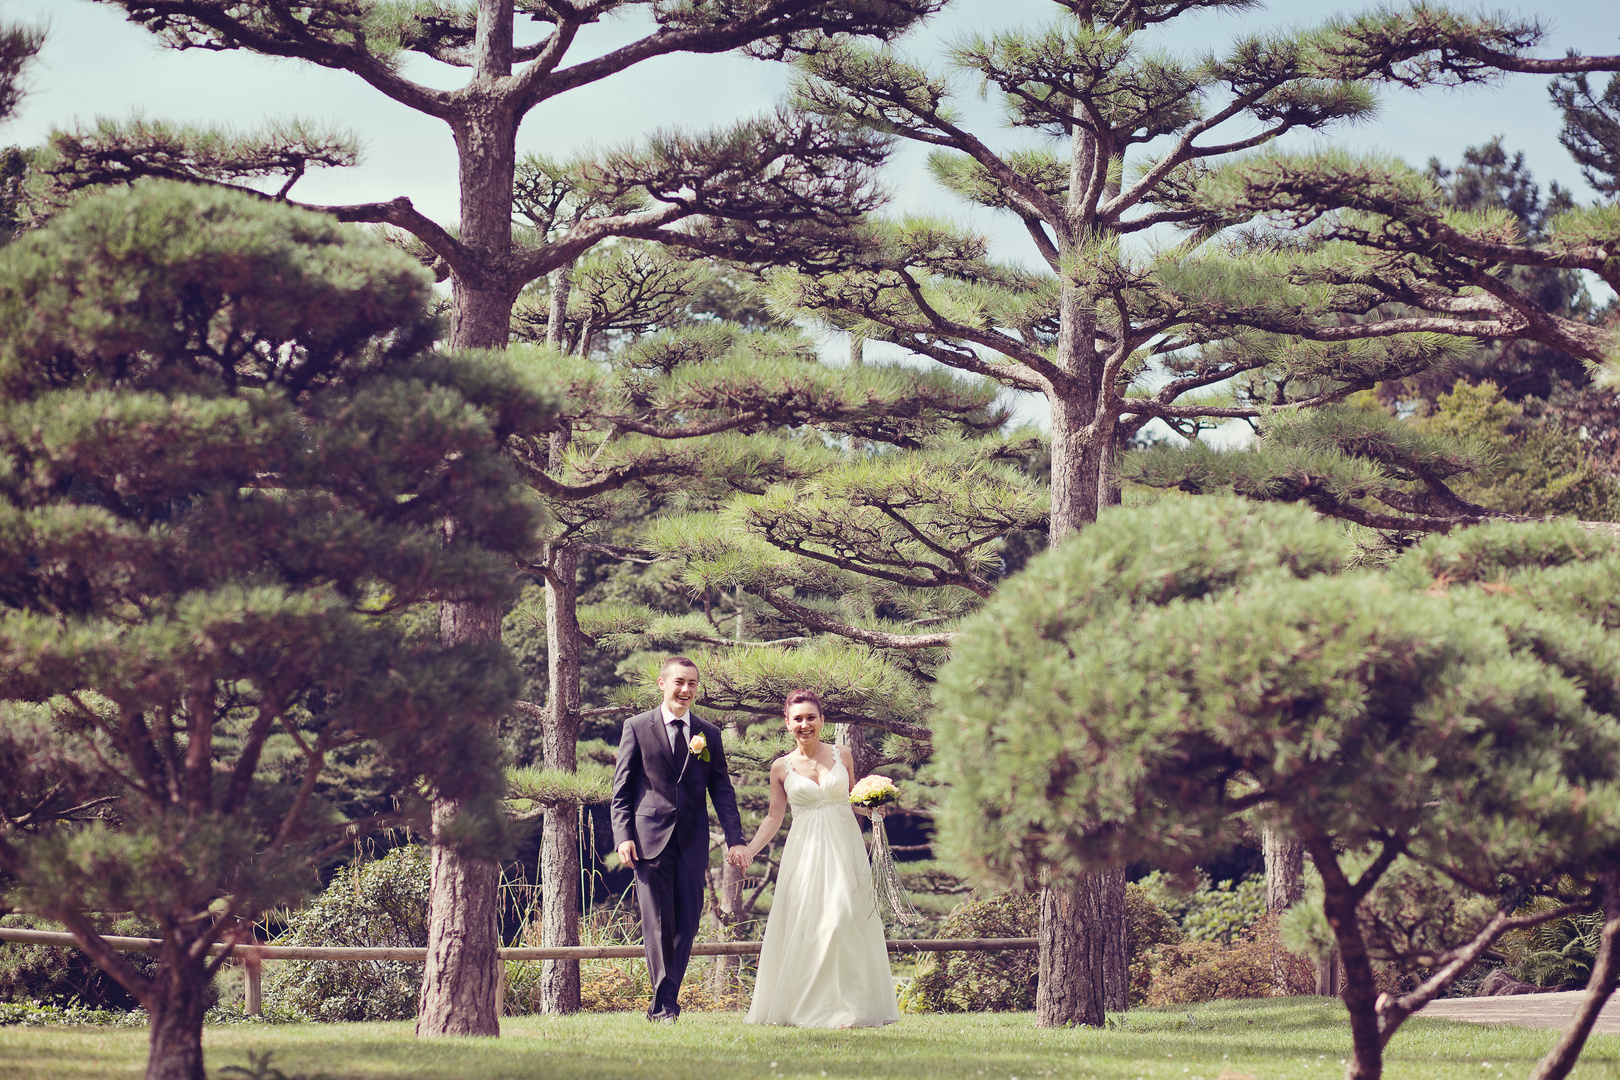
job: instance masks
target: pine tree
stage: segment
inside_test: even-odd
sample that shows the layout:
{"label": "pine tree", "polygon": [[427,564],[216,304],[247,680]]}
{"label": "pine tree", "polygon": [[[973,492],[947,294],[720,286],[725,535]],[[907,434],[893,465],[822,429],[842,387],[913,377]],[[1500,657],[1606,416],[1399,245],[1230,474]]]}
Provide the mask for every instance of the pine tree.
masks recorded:
{"label": "pine tree", "polygon": [[[590,639],[581,630],[578,587],[580,559],[588,554],[613,558],[633,554],[616,536],[634,521],[653,521],[674,508],[691,510],[731,494],[825,469],[830,455],[816,444],[820,437],[854,437],[873,444],[916,445],[942,427],[995,427],[1003,421],[995,387],[942,372],[921,372],[895,365],[830,368],[797,331],[747,330],[732,322],[693,318],[691,307],[723,270],[681,259],[653,245],[630,241],[604,246],[551,279],[547,292],[520,306],[534,335],[574,347],[574,356],[551,347],[513,347],[523,364],[552,374],[567,391],[555,430],[530,440],[509,439],[506,450],[550,513],[542,544],[527,568],[545,582],[544,607],[519,608],[511,617],[545,625],[547,664],[547,704],[521,706],[541,721],[546,770],[574,773],[582,718],[581,663]],[[540,867],[544,904],[543,944],[578,944],[579,880],[578,804],[554,799],[544,812]],[[578,962],[556,961],[543,969],[539,1004],[548,1011],[573,1012],[579,1002]]]}
{"label": "pine tree", "polygon": [[[425,829],[429,808],[444,844],[484,859],[500,837],[497,749],[489,728],[516,694],[515,672],[498,644],[439,644],[395,616],[410,607],[499,603],[510,589],[510,564],[538,522],[500,445],[551,423],[551,397],[526,374],[490,356],[421,352],[434,338],[429,277],[406,256],[327,217],[224,191],[153,181],[85,200],[0,251],[0,703],[0,857],[12,903],[65,924],[88,954],[150,1010],[149,1078],[204,1080],[201,1033],[209,980],[223,961],[207,949],[251,939],[252,921],[310,888],[321,860],[363,831],[406,822]],[[354,819],[321,793],[333,758],[363,752],[398,812]],[[131,911],[155,924],[162,942],[154,975],[133,968],[97,931],[94,912]]]}
{"label": "pine tree", "polygon": [[0,120],[7,118],[14,112],[25,92],[21,84],[21,77],[27,65],[37,54],[43,43],[43,36],[39,31],[19,26],[0,26]]}
{"label": "pine tree", "polygon": [[[1063,12],[1044,30],[979,34],[951,47],[949,63],[997,93],[1012,124],[1051,138],[1047,148],[998,150],[958,118],[949,79],[888,51],[844,42],[806,57],[798,105],[934,148],[930,169],[941,184],[969,202],[1012,214],[1024,225],[1042,270],[992,261],[984,239],[937,220],[873,223],[853,255],[858,267],[834,274],[778,273],[775,294],[783,307],[1045,397],[1052,411],[1050,540],[1059,543],[1119,498],[1114,455],[1152,420],[1186,434],[1278,405],[1296,409],[1332,402],[1385,380],[1415,374],[1453,355],[1460,346],[1437,335],[1362,334],[1355,342],[1290,348],[1247,328],[1292,330],[1251,314],[1266,303],[1266,288],[1299,262],[1292,250],[1268,250],[1262,240],[1214,237],[1235,218],[1214,216],[1190,198],[1220,166],[1295,130],[1324,130],[1368,116],[1375,105],[1370,84],[1393,79],[1419,84],[1443,78],[1411,71],[1418,53],[1441,53],[1449,64],[1458,48],[1530,31],[1476,20],[1451,20],[1444,43],[1410,47],[1403,33],[1424,20],[1422,10],[1237,41],[1219,55],[1183,62],[1151,50],[1155,25],[1248,4],[1234,0],[1108,2],[1058,3]],[[1090,893],[1047,897],[1064,918],[1043,924],[1043,988],[1055,995],[1039,1007],[1041,1023],[1102,1023],[1103,987],[1080,990],[1105,963],[1082,942],[1084,910],[1122,911],[1122,893],[1112,885],[1105,903]],[[1286,301],[1295,323],[1338,325],[1340,311],[1331,296],[1295,288]],[[1139,239],[1162,227],[1182,228],[1185,240],[1150,254]],[[1243,379],[1262,397],[1215,391]],[[1122,914],[1106,938],[1118,953]],[[1109,1003],[1123,1004],[1123,985],[1109,987]]]}
{"label": "pine tree", "polygon": [[[1342,958],[1354,1055],[1349,1080],[1378,1080],[1384,1048],[1408,1016],[1440,994],[1506,930],[1577,910],[1613,910],[1620,779],[1620,688],[1613,584],[1620,567],[1614,540],[1566,523],[1483,526],[1429,539],[1385,572],[1351,569],[1341,529],[1303,509],[1208,497],[1116,510],[1071,543],[1039,557],[966,624],[939,681],[939,757],[952,782],[942,821],[946,844],[984,870],[1009,882],[1071,879],[1145,858],[1172,870],[1188,869],[1254,824],[1300,839],[1322,877],[1325,918]],[[1419,973],[1410,991],[1380,995],[1370,964],[1377,957]],[[1586,1033],[1577,1029],[1536,1074],[1564,1075]],[[1424,897],[1468,909],[1451,925]]]}
{"label": "pine tree", "polygon": [[[456,138],[461,212],[452,226],[433,221],[403,197],[369,204],[318,207],[343,221],[378,223],[401,231],[452,289],[451,347],[503,349],[510,339],[513,303],[526,285],[572,262],[608,235],[635,236],[725,255],[745,249],[751,258],[826,256],[812,235],[847,221],[875,198],[866,173],[882,156],[881,140],[866,139],[812,119],[776,113],[708,136],[663,132],[641,154],[612,154],[601,166],[606,186],[625,196],[625,212],[594,215],[543,244],[518,243],[513,226],[517,171],[516,135],[525,117],[542,103],[663,54],[741,51],[775,60],[822,46],[828,34],[888,37],[938,6],[936,0],[754,0],[724,5],[614,0],[588,4],[505,0],[400,4],[375,0],[315,0],[291,7],[275,0],[104,0],[119,7],[170,48],[242,51],[348,71],[391,100],[445,122]],[[354,159],[353,142],[292,124],[250,136],[168,129],[154,133],[135,121],[57,138],[53,174],[60,186],[73,189],[152,175],[246,187],[279,177],[274,199],[285,201],[306,169]],[[418,1029],[422,1035],[496,1035],[494,907],[498,868],[491,860],[466,860],[446,849],[434,862],[436,900]],[[614,15],[644,12],[657,24],[649,34],[607,53],[567,62],[582,28]],[[502,613],[491,608],[445,608],[439,621],[447,643],[495,641]],[[464,85],[445,91],[409,78],[399,61],[411,55],[467,74]],[[522,42],[518,25],[535,24],[544,31],[536,43]]]}

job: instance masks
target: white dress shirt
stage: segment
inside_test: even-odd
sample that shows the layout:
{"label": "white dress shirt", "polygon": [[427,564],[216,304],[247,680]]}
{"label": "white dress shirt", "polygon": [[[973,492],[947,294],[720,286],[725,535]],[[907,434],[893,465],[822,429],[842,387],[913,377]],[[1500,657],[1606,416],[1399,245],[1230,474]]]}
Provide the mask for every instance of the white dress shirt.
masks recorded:
{"label": "white dress shirt", "polygon": [[685,716],[677,718],[671,711],[667,705],[661,705],[660,710],[671,752],[675,753],[675,740],[676,732],[675,723],[678,718],[685,725],[686,736],[689,744],[692,737],[692,719],[689,709]]}

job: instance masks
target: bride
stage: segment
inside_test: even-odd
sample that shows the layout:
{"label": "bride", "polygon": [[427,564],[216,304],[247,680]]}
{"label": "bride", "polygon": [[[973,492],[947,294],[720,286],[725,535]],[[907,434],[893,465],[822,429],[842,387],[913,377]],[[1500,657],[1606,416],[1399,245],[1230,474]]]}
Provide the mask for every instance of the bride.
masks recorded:
{"label": "bride", "polygon": [[848,748],[824,745],[819,738],[824,724],[820,699],[813,691],[798,690],[785,699],[785,720],[796,749],[772,763],[770,809],[745,853],[751,862],[780,829],[786,807],[791,803],[795,817],[784,850],[762,947],[753,1000],[745,1023],[834,1028],[875,1027],[899,1020],[884,935],[865,847],[848,797],[853,764]]}

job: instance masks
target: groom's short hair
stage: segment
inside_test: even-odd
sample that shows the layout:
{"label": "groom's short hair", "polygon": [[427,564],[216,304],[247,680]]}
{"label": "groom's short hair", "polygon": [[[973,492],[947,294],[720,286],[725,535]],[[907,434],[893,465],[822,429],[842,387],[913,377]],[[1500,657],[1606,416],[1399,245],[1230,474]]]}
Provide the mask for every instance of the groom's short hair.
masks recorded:
{"label": "groom's short hair", "polygon": [[659,677],[663,678],[672,666],[683,666],[692,668],[695,671],[699,670],[697,664],[692,660],[684,656],[673,656],[666,659],[661,666]]}

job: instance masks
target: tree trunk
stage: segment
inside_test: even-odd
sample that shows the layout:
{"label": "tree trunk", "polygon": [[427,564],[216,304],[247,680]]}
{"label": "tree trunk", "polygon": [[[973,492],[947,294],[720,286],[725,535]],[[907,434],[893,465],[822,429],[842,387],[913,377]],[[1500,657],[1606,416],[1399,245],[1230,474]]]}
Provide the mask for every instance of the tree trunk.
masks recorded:
{"label": "tree trunk", "polygon": [[149,1054],[144,1080],[206,1080],[202,1042],[203,1019],[207,1010],[209,977],[205,962],[191,960],[184,955],[189,949],[190,941],[173,941],[166,933],[160,969],[154,981],[154,996],[146,1003],[149,1013]]}
{"label": "tree trunk", "polygon": [[427,950],[416,1027],[418,1037],[499,1035],[498,1000],[500,996],[501,962],[499,958],[498,909],[499,866],[495,860],[473,856],[441,840],[441,832],[459,809],[457,800],[441,799],[434,802],[431,889]]}
{"label": "tree trunk", "polygon": [[1262,843],[1266,881],[1266,911],[1272,914],[1281,913],[1300,901],[1303,895],[1304,846],[1298,839],[1280,834],[1271,826],[1262,830]]}
{"label": "tree trunk", "polygon": [[[499,82],[510,75],[513,51],[513,7],[509,0],[478,0],[473,54],[475,76],[450,123],[458,154],[461,240],[483,272],[453,273],[450,346],[459,349],[505,349],[509,343],[512,306],[523,283],[501,279],[494,272],[510,252],[515,165],[516,106],[499,95]],[[458,809],[454,800],[440,800],[433,806],[434,838],[428,950],[418,1011],[417,1035],[499,1035],[500,982],[498,906],[499,866],[493,859],[474,857],[440,842],[439,831]],[[500,641],[501,610],[485,605],[441,604],[441,641],[449,644]]]}
{"label": "tree trunk", "polygon": [[1101,496],[1100,483],[1103,468],[1102,451],[1086,436],[1094,418],[1094,402],[1089,394],[1066,394],[1054,393],[1047,396],[1051,406],[1051,496],[1049,527],[1050,544],[1055,547],[1064,539],[1096,520]]}
{"label": "tree trunk", "polygon": [[[1277,917],[1302,899],[1304,888],[1303,874],[1305,853],[1303,844],[1296,838],[1282,834],[1272,827],[1266,827],[1261,831],[1266,883],[1266,912]],[[1285,954],[1279,950],[1274,953],[1273,973],[1278,991],[1288,993],[1293,989],[1288,985]],[[1336,964],[1331,972],[1318,971],[1318,992],[1326,977],[1337,986]],[[1329,960],[1336,957],[1336,951]]]}
{"label": "tree trunk", "polygon": [[[578,552],[570,547],[553,549],[546,589],[546,609],[549,689],[547,714],[543,735],[546,764],[572,773],[577,767],[577,742],[580,719],[580,637],[577,619],[577,584]],[[542,945],[548,947],[579,945],[580,869],[578,806],[566,804],[545,809],[540,861],[542,896]],[[540,1004],[545,1013],[572,1013],[581,1009],[579,962],[574,960],[547,960],[541,965]]]}
{"label": "tree trunk", "polygon": [[1040,960],[1036,1002],[1036,1023],[1040,1028],[1079,1024],[1100,1027],[1104,1024],[1105,998],[1104,990],[1105,960],[1102,877],[1094,874],[1075,887],[1050,886],[1041,893]]}
{"label": "tree trunk", "polygon": [[1604,922],[1601,932],[1599,950],[1594,961],[1586,992],[1568,1028],[1530,1074],[1529,1080],[1563,1080],[1572,1070],[1599,1015],[1616,988],[1620,973],[1620,958],[1617,954],[1617,941],[1620,937],[1620,872],[1610,869],[1603,872]]}
{"label": "tree trunk", "polygon": [[[716,917],[719,926],[720,941],[735,941],[734,925],[742,905],[745,871],[723,860],[718,869],[712,872],[716,875],[715,893],[718,909]],[[709,990],[712,998],[723,998],[737,986],[736,974],[740,969],[740,956],[714,956],[709,978]]]}
{"label": "tree trunk", "polygon": [[1317,961],[1315,993],[1319,996],[1336,997],[1340,995],[1344,979],[1340,953],[1337,946]]}
{"label": "tree trunk", "polygon": [[855,772],[851,780],[851,786],[869,774],[875,766],[879,753],[870,743],[862,725],[851,723],[842,723],[837,725],[835,740],[836,744],[846,746],[850,749]]}
{"label": "tree trunk", "polygon": [[1337,863],[1329,839],[1318,836],[1306,839],[1308,850],[1323,879],[1324,891],[1324,912],[1339,947],[1334,952],[1345,983],[1342,994],[1350,1024],[1353,1054],[1346,1072],[1346,1080],[1381,1080],[1383,1039],[1377,1013],[1378,990],[1356,912],[1357,900],[1354,889]]}
{"label": "tree trunk", "polygon": [[[1125,1009],[1128,999],[1128,968],[1123,871],[1111,871],[1082,878],[1070,887],[1049,887],[1042,893],[1037,1008],[1038,1026],[1103,1025],[1105,1008]],[[1047,395],[1052,409],[1051,447],[1052,451],[1050,543],[1054,546],[1097,518],[1102,462],[1098,442],[1087,437],[1095,418],[1095,390],[1085,386],[1083,373],[1073,390]],[[1091,348],[1089,322],[1071,315],[1066,306],[1059,350],[1074,349],[1067,367],[1085,370],[1077,351]],[[1064,299],[1073,304],[1072,286],[1064,285]]]}
{"label": "tree trunk", "polygon": [[1129,974],[1129,946],[1125,896],[1126,876],[1123,868],[1112,868],[1098,875],[1100,911],[1103,934],[1104,968],[1103,982],[1104,1006],[1107,1011],[1122,1012],[1128,1008]]}
{"label": "tree trunk", "polygon": [[565,341],[565,326],[567,307],[571,289],[571,278],[572,264],[553,270],[550,276],[550,298],[545,343],[555,348],[562,348]]}
{"label": "tree trunk", "polygon": [[[439,798],[432,807],[432,853],[428,941],[416,1030],[419,1036],[462,1035],[499,1035],[499,1020],[496,1006],[500,976],[498,917],[499,863],[442,841],[442,832],[460,810],[459,799]],[[440,610],[440,641],[450,644],[499,640],[500,610],[489,605],[444,603]]]}

